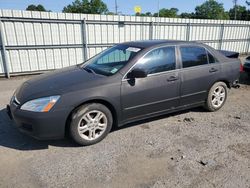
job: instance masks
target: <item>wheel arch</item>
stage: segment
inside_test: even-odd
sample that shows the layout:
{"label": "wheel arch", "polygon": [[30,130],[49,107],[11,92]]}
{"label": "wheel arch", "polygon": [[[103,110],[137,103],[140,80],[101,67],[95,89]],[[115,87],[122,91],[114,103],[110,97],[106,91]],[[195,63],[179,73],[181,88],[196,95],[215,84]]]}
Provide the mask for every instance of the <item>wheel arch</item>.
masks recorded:
{"label": "wheel arch", "polygon": [[113,128],[118,125],[118,114],[116,109],[112,103],[104,99],[91,99],[86,101],[85,101],[74,107],[69,114],[66,121],[65,130],[65,135],[68,136],[69,134],[69,129],[72,115],[75,110],[81,106],[87,104],[94,103],[98,103],[103,105],[107,107],[110,111],[112,115],[113,119],[113,123],[112,128]]}
{"label": "wheel arch", "polygon": [[209,89],[216,83],[220,82],[224,82],[229,90],[231,87],[230,81],[229,81],[226,79],[220,79],[218,80],[217,80],[211,84]]}
{"label": "wheel arch", "polygon": [[212,88],[215,83],[221,82],[225,83],[228,89],[232,89],[231,88],[230,82],[226,79],[220,79],[216,81],[211,84],[207,92],[206,99],[206,101],[209,94],[210,89]]}
{"label": "wheel arch", "polygon": [[230,81],[229,81],[225,79],[222,79],[216,82],[224,82],[230,90],[231,86]]}

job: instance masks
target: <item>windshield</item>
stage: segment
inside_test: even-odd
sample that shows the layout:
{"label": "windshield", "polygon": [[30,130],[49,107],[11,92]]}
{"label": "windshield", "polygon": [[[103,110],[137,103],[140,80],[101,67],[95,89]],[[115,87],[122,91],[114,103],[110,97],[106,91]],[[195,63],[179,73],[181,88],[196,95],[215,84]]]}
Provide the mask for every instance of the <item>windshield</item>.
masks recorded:
{"label": "windshield", "polygon": [[113,75],[126,65],[130,60],[134,58],[141,49],[142,48],[133,47],[125,45],[116,45],[102,52],[98,55],[90,59],[82,65],[82,68],[89,72],[90,72],[107,76],[109,76]]}

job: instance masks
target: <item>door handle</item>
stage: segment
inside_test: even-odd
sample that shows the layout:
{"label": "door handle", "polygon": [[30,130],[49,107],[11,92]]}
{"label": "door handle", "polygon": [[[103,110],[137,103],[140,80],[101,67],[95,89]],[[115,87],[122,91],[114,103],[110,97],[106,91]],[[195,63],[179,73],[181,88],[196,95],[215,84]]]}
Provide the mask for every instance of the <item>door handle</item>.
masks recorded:
{"label": "door handle", "polygon": [[176,76],[171,76],[166,80],[169,82],[178,80],[178,77]]}
{"label": "door handle", "polygon": [[215,68],[211,68],[209,71],[210,73],[217,72],[219,70]]}

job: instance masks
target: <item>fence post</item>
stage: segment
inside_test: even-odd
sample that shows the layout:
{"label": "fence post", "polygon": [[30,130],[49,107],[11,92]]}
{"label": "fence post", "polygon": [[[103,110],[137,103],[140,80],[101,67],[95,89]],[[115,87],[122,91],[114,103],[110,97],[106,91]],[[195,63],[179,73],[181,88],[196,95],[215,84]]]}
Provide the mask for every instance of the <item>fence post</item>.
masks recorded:
{"label": "fence post", "polygon": [[150,22],[149,25],[149,40],[152,40],[153,38],[153,22]]}
{"label": "fence post", "polygon": [[186,34],[186,41],[189,41],[190,39],[190,25],[191,27],[190,23],[187,23]]}
{"label": "fence post", "polygon": [[250,26],[248,26],[249,32],[248,30],[248,35],[246,49],[246,54],[248,54],[250,45]]}
{"label": "fence post", "polygon": [[9,65],[7,60],[6,51],[4,38],[3,33],[3,24],[0,18],[0,41],[1,53],[3,65],[5,74],[7,78],[10,78]]}
{"label": "fence post", "polygon": [[224,31],[224,24],[221,24],[220,32],[219,45],[218,49],[221,50],[222,48],[223,39]]}
{"label": "fence post", "polygon": [[86,61],[88,58],[88,53],[87,55],[88,51],[87,38],[86,23],[86,19],[85,19],[81,21],[81,29],[82,33],[81,35],[82,39],[82,43],[83,47],[82,46],[83,50],[82,52],[83,54],[83,61]]}

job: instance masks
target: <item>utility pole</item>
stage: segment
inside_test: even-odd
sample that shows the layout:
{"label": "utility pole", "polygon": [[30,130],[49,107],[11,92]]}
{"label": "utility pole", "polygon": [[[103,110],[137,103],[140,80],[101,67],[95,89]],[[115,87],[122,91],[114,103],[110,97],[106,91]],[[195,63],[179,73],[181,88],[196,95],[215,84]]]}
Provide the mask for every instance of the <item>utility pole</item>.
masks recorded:
{"label": "utility pole", "polygon": [[118,13],[118,9],[117,0],[115,0],[115,10],[116,16]]}
{"label": "utility pole", "polygon": [[234,20],[238,19],[237,18],[237,1],[239,0],[233,0],[234,6],[234,12],[235,10],[234,15]]}
{"label": "utility pole", "polygon": [[160,18],[159,13],[160,5],[159,0],[158,1],[158,6],[157,4],[158,14],[158,25],[157,23],[158,27],[158,30],[157,34],[158,36],[158,40],[160,38],[160,34],[159,21],[160,20],[159,16]]}
{"label": "utility pole", "polygon": [[157,4],[158,14],[158,19],[159,17],[159,0],[158,1],[158,6]]}

